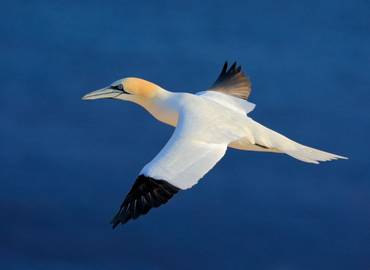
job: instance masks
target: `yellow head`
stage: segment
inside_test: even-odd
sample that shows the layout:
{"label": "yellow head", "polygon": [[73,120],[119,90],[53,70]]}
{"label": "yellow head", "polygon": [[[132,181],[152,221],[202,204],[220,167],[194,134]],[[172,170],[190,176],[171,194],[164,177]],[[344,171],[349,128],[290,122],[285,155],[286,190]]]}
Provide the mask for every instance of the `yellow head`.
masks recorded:
{"label": "yellow head", "polygon": [[145,80],[138,78],[130,77],[132,78],[127,78],[123,80],[122,81],[123,89],[130,94],[131,94],[145,98],[150,99],[154,97],[158,91],[159,87],[155,84]]}
{"label": "yellow head", "polygon": [[161,89],[158,85],[145,80],[139,78],[129,77],[130,78],[125,78],[114,82],[109,86],[99,90],[91,92],[83,96],[82,99],[87,100],[109,98],[116,99],[131,100],[133,97],[145,99],[152,99],[157,96]]}

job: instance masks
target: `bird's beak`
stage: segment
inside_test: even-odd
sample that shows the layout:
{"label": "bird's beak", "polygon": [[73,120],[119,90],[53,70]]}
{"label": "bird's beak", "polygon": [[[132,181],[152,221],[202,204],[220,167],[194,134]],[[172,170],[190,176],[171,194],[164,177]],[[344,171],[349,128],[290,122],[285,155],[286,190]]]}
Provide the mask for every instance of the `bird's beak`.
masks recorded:
{"label": "bird's beak", "polygon": [[114,98],[119,96],[120,95],[125,93],[124,91],[115,89],[111,89],[110,87],[106,87],[89,93],[83,96],[82,99],[85,100],[103,99],[110,98]]}

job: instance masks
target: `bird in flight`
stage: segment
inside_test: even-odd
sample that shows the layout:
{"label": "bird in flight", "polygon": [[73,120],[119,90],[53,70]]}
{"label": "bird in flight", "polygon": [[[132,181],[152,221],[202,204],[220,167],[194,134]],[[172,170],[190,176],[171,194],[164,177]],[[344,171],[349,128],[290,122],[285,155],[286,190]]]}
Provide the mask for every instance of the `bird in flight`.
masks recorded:
{"label": "bird in flight", "polygon": [[83,100],[106,99],[115,99],[133,102],[143,107],[155,118],[161,122],[176,127],[168,142],[152,161],[145,165],[112,221],[113,228],[146,214],[153,208],[163,205],[178,192],[193,187],[223,157],[228,147],[241,150],[280,153],[284,153],[303,162],[318,164],[319,162],[347,158],[300,144],[260,124],[252,119],[248,115],[256,106],[247,100],[251,92],[251,83],[248,77],[241,71],[241,67],[234,63],[229,67],[226,61],[218,78],[209,89],[195,94],[189,93],[171,92],[151,82],[138,78],[130,77],[121,79],[102,89],[83,95]]}

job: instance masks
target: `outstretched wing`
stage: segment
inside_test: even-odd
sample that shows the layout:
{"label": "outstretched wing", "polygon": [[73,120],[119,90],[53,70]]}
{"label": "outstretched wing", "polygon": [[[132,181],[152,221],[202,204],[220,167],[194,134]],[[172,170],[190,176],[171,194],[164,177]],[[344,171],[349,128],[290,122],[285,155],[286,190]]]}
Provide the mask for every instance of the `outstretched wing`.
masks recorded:
{"label": "outstretched wing", "polygon": [[180,190],[191,188],[194,185],[223,157],[230,142],[241,136],[231,129],[231,130],[221,133],[218,129],[204,114],[212,114],[216,113],[216,109],[212,109],[200,111],[198,106],[190,106],[196,109],[185,109],[180,113],[179,118],[178,125],[169,141],[153,160],[144,167],[131,190],[126,197],[112,223],[114,227],[121,223],[123,224],[130,220],[146,214],[151,208],[159,206],[166,203],[170,198]]}
{"label": "outstretched wing", "polygon": [[158,207],[167,202],[173,195],[177,193],[180,189],[163,180],[157,180],[147,176],[143,175],[139,175],[131,189],[124,200],[118,212],[111,222],[114,228],[121,223],[123,224],[127,222],[131,219],[135,219],[142,215],[145,215],[150,209],[154,207]]}
{"label": "outstretched wing", "polygon": [[208,91],[216,91],[243,99],[247,100],[251,92],[251,82],[247,75],[244,74],[241,70],[241,66],[237,66],[237,64],[235,61],[228,69],[228,64],[229,63],[225,62],[222,71],[217,79]]}

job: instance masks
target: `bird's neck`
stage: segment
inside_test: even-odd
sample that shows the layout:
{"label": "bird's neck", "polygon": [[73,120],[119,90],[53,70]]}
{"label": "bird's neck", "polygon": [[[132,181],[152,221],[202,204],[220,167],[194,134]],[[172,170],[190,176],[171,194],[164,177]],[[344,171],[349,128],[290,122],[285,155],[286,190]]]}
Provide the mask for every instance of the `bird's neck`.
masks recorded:
{"label": "bird's neck", "polygon": [[172,126],[176,126],[178,117],[178,113],[176,109],[173,105],[173,98],[175,94],[162,88],[160,88],[154,98],[150,99],[143,98],[138,96],[130,95],[122,95],[119,99],[130,101],[139,105],[149,112],[153,117],[162,122]]}

